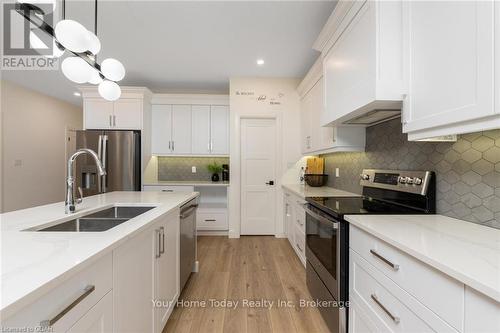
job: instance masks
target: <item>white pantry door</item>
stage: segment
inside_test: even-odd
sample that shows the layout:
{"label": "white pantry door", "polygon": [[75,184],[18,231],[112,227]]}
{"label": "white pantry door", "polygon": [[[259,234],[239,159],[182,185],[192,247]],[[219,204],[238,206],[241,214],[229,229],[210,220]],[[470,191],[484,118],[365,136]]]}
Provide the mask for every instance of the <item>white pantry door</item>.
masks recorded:
{"label": "white pantry door", "polygon": [[241,233],[243,235],[275,235],[275,212],[276,200],[275,196],[276,180],[276,119],[241,119]]}

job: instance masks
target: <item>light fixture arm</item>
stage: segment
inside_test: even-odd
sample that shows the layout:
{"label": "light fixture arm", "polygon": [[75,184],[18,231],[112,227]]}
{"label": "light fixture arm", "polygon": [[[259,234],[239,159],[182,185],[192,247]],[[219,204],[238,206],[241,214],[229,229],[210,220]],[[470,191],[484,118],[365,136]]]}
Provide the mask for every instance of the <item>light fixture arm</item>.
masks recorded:
{"label": "light fixture arm", "polygon": [[[104,79],[104,75],[101,71],[101,67],[96,61],[96,55],[92,55],[90,52],[86,52],[80,53],[74,52],[66,48],[58,42],[55,35],[54,28],[48,24],[35,14],[36,13],[44,15],[46,13],[40,8],[32,4],[26,3],[16,3],[16,11],[26,19],[53,38],[56,42],[56,46],[67,51],[73,55],[81,58],[85,61],[92,67],[98,71],[100,76]],[[63,19],[65,16],[65,1],[63,1]],[[97,17],[96,15],[95,26],[95,31],[97,31]],[[97,0],[96,1],[96,6],[95,10],[97,14]]]}

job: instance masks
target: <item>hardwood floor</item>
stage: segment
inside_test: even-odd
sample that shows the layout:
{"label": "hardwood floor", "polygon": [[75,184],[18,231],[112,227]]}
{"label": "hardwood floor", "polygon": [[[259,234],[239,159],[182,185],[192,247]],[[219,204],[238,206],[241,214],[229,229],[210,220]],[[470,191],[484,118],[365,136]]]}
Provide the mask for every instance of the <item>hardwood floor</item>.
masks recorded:
{"label": "hardwood floor", "polygon": [[[192,275],[179,299],[185,306],[178,305],[174,310],[163,332],[277,332],[329,332],[320,314],[316,308],[298,306],[300,300],[312,300],[305,282],[305,270],[290,245],[287,239],[280,239],[270,236],[245,236],[238,239],[229,239],[225,237],[199,237],[198,244],[199,273]],[[271,307],[267,304],[250,304],[250,300],[273,302]],[[239,302],[236,306],[232,304],[217,304],[214,300]]]}

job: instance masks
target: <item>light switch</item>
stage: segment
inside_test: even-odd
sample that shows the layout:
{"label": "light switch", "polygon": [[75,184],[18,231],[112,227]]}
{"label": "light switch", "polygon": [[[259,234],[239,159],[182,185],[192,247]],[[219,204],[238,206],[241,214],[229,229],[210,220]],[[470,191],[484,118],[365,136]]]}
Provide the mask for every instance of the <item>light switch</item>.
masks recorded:
{"label": "light switch", "polygon": [[340,173],[339,168],[336,168],[335,171],[335,175],[336,177],[340,177]]}
{"label": "light switch", "polygon": [[196,173],[197,171],[197,170],[196,166],[192,166],[192,173]]}
{"label": "light switch", "polygon": [[21,167],[23,163],[23,161],[19,159],[15,159],[17,160],[14,160],[14,166],[17,167]]}

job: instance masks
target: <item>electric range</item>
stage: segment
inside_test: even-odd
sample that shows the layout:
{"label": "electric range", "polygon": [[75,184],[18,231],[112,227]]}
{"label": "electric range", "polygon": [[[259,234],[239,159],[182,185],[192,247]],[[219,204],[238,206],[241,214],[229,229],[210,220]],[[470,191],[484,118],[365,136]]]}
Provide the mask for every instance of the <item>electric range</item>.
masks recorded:
{"label": "electric range", "polygon": [[314,299],[328,305],[319,308],[328,326],[332,332],[347,332],[348,322],[347,310],[348,306],[349,234],[349,223],[344,220],[344,215],[363,214],[435,214],[435,194],[436,188],[435,174],[430,171],[405,171],[365,169],[361,175],[362,197],[311,197],[306,199],[308,203],[305,208],[306,212],[306,258],[307,284],[309,290]]}

